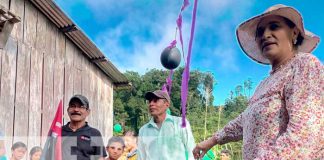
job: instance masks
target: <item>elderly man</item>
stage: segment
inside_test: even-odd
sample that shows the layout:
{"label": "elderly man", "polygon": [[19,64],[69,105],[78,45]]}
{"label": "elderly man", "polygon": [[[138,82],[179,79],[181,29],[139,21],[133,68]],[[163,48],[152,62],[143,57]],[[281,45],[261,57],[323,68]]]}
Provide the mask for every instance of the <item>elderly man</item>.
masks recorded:
{"label": "elderly man", "polygon": [[70,100],[67,110],[70,120],[67,124],[62,127],[62,144],[63,160],[103,160],[107,156],[103,142],[102,135],[97,129],[90,127],[86,121],[86,117],[90,114],[89,101],[85,96],[81,95],[74,95]]}
{"label": "elderly man", "polygon": [[182,127],[181,124],[182,122],[181,117],[172,116],[166,113],[167,108],[170,106],[171,101],[169,96],[167,92],[161,90],[157,90],[153,92],[147,92],[145,95],[148,105],[149,112],[152,117],[150,121],[146,125],[142,126],[139,132],[138,147],[138,159],[141,160],[169,159],[185,160],[186,159],[193,159],[192,155],[187,153],[191,152],[195,145],[194,140],[190,126],[188,121],[186,127]]}

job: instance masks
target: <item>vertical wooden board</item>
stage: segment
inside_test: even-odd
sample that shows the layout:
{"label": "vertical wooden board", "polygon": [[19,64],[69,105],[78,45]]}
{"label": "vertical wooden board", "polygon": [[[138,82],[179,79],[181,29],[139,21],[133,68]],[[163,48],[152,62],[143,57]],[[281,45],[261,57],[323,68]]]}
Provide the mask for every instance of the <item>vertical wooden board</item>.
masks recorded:
{"label": "vertical wooden board", "polygon": [[[66,113],[67,106],[70,99],[73,95],[73,59],[74,45],[70,40],[66,39],[66,48],[65,53],[64,78],[64,103],[65,101],[64,109],[64,113]],[[67,114],[64,114],[64,123],[67,123],[69,120],[69,118]]]}
{"label": "vertical wooden board", "polygon": [[106,117],[105,121],[107,125],[105,127],[106,136],[109,137],[113,136],[113,103],[113,91],[112,82],[107,78],[105,81],[105,103],[107,107],[106,108],[106,112],[105,117]]}
{"label": "vertical wooden board", "polygon": [[103,114],[104,112],[103,120],[104,126],[103,133],[105,142],[107,142],[109,137],[113,136],[112,135],[113,117],[113,113],[111,109],[110,103],[109,102],[111,98],[112,94],[108,93],[110,92],[108,87],[109,83],[109,82],[106,77],[104,77],[103,81],[102,92],[103,90],[102,96],[103,94],[103,101],[102,99],[103,107]]}
{"label": "vertical wooden board", "polygon": [[[47,22],[47,26],[46,30],[47,31],[40,34],[46,34],[46,41],[44,54],[43,75],[43,95],[42,112],[43,110],[42,119],[42,136],[47,136],[50,127],[53,119],[56,111],[57,105],[60,102],[54,102],[53,98],[54,82],[54,64],[55,42],[54,26],[49,22]],[[46,142],[42,141],[42,145]]]}
{"label": "vertical wooden board", "polygon": [[10,0],[10,11],[14,13],[15,15],[20,17],[21,21],[21,22],[16,23],[13,28],[11,35],[16,39],[19,41],[22,41],[24,36],[23,37],[24,31],[23,33],[24,21],[24,14],[25,0]]}
{"label": "vertical wooden board", "polygon": [[87,120],[88,121],[90,125],[92,125],[93,117],[96,117],[91,114],[93,114],[92,112],[93,102],[91,98],[92,97],[91,88],[90,90],[91,84],[91,74],[92,76],[91,65],[92,65],[88,59],[83,56],[82,56],[81,60],[82,64],[82,74],[81,72],[82,79],[81,84],[82,86],[81,91],[82,95],[83,95],[88,98],[90,105],[91,112]]}
{"label": "vertical wooden board", "polygon": [[41,141],[41,118],[42,110],[41,112],[42,104],[42,87],[43,67],[42,69],[43,63],[43,53],[35,49],[30,47],[29,49],[31,54],[31,58],[30,65],[31,63],[30,74],[30,99],[29,114],[28,135],[28,142],[29,146],[34,146],[39,145],[41,144],[40,139]]}
{"label": "vertical wooden board", "polygon": [[65,38],[63,34],[56,29],[55,32],[55,39],[56,37],[55,44],[54,63],[54,107],[55,105],[56,107],[60,100],[65,100],[63,99],[64,93],[64,66],[65,48]]}
{"label": "vertical wooden board", "polygon": [[37,22],[38,12],[36,8],[32,5],[30,1],[25,1],[25,10],[24,27],[24,43],[34,48],[36,47],[36,30]]}
{"label": "vertical wooden board", "polygon": [[[4,49],[0,49],[0,88],[1,86],[1,81],[2,67],[2,55],[5,54],[5,50]],[[4,127],[2,123],[0,123],[0,129],[3,129]],[[0,89],[0,98],[1,96],[1,87]],[[2,106],[0,104],[0,110]],[[0,115],[2,118],[1,112]]]}
{"label": "vertical wooden board", "polygon": [[38,11],[37,18],[37,23],[36,28],[37,26],[36,30],[37,28],[36,35],[36,49],[39,51],[44,51],[46,48],[46,40],[47,32],[46,34],[47,23],[48,25],[47,21],[48,21],[44,15],[39,12]]}
{"label": "vertical wooden board", "polygon": [[104,105],[102,101],[103,99],[102,95],[103,97],[102,85],[103,87],[102,80],[103,77],[101,72],[102,71],[98,72],[97,87],[98,85],[97,90],[97,99],[98,105],[97,103],[98,108],[98,112],[96,118],[97,116],[98,126],[98,130],[99,128],[100,132],[102,132],[104,128]]}
{"label": "vertical wooden board", "polygon": [[17,47],[17,43],[13,38],[9,37],[8,41],[4,49],[6,52],[3,53],[2,57],[2,61],[1,80],[1,84],[0,88],[1,92],[0,103],[2,115],[2,122],[0,122],[4,124],[4,133],[7,138],[6,141],[6,146],[11,146],[12,142],[13,130],[14,110],[15,92],[16,70],[16,65]]}
{"label": "vertical wooden board", "polygon": [[9,0],[0,0],[0,5],[1,5],[7,9],[9,9]]}
{"label": "vertical wooden board", "polygon": [[112,116],[111,117],[109,110],[110,112],[110,107],[108,103],[108,98],[109,98],[107,85],[105,81],[103,88],[104,101],[103,99],[104,107],[104,120],[103,118],[104,126],[103,133],[101,134],[103,134],[105,138],[105,142],[108,142],[108,137],[111,137],[112,135],[113,134],[109,132],[109,128],[113,125]]}
{"label": "vertical wooden board", "polygon": [[82,66],[82,60],[81,62],[82,58],[81,57],[83,56],[81,51],[77,48],[75,47],[73,54],[74,54],[73,67],[73,90],[74,94],[81,94],[82,82],[82,77],[81,72],[82,74],[82,69],[81,64]]}
{"label": "vertical wooden board", "polygon": [[90,64],[89,73],[90,71],[90,94],[88,98],[89,100],[91,112],[90,116],[88,118],[89,123],[93,126],[95,127],[97,126],[96,115],[98,111],[97,110],[97,105],[96,101],[97,89],[96,90],[97,85],[96,70],[97,68],[92,64]]}
{"label": "vertical wooden board", "polygon": [[93,127],[94,125],[97,129],[99,125],[98,122],[99,121],[98,114],[101,114],[98,112],[100,112],[98,104],[99,104],[98,99],[98,75],[99,71],[97,67],[94,67],[94,82],[93,99],[93,108],[92,106],[94,113],[93,111],[94,115],[93,113],[94,118],[93,125]]}
{"label": "vertical wooden board", "polygon": [[89,60],[87,59],[83,56],[82,59],[82,74],[81,72],[82,80],[81,82],[83,83],[80,85],[82,85],[81,92],[84,96],[89,97],[90,93],[90,74],[89,70],[90,64]]}
{"label": "vertical wooden board", "polygon": [[89,81],[88,88],[89,89],[87,93],[83,94],[86,95],[89,101],[89,105],[91,110],[91,112],[87,119],[88,123],[91,124],[92,124],[93,120],[93,109],[92,111],[93,107],[93,98],[92,100],[93,94],[93,89],[94,91],[93,87],[94,89],[93,84],[93,73],[94,75],[92,65],[89,61],[88,72],[88,77]]}
{"label": "vertical wooden board", "polygon": [[27,144],[28,129],[28,125],[29,107],[29,92],[30,60],[30,51],[27,47],[27,46],[20,42],[18,42],[17,67],[16,88],[15,109],[14,130],[14,141],[21,141]]}
{"label": "vertical wooden board", "polygon": [[95,75],[94,80],[95,81],[94,92],[93,102],[91,103],[93,103],[93,107],[92,107],[94,110],[94,122],[93,122],[95,127],[98,128],[99,126],[99,113],[100,115],[99,104],[99,76],[100,72],[98,68],[96,66],[95,69],[95,73],[94,71]]}
{"label": "vertical wooden board", "polygon": [[[45,75],[46,73],[44,66],[48,66],[48,64],[46,64],[44,60],[47,59],[43,56],[45,56],[44,52],[46,51],[46,45],[47,37],[46,39],[47,33],[47,27],[48,21],[44,15],[39,12],[38,12],[37,16],[36,35],[36,49],[42,57],[42,62],[41,71],[43,72],[41,75],[41,82],[42,86],[41,87],[41,94],[39,95],[37,95],[41,97],[40,106],[42,107],[40,108],[41,112],[41,117],[39,125],[41,126],[40,129],[40,143],[42,144],[45,140],[46,139],[41,136],[45,136],[47,135],[43,127],[44,125],[48,125],[46,121],[45,122],[43,118],[44,116],[44,109],[50,106],[45,106],[45,105],[47,102],[48,101],[44,100],[44,94],[48,94],[43,92],[48,90],[48,85],[44,84],[46,80],[47,76]],[[48,73],[47,73],[48,76],[50,74]],[[45,104],[44,103],[44,101],[46,101]]]}

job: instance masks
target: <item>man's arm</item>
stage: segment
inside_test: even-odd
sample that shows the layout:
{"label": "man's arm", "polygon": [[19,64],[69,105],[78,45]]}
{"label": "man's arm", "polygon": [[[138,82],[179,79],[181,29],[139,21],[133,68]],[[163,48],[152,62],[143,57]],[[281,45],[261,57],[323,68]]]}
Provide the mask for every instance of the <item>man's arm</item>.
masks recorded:
{"label": "man's arm", "polygon": [[192,154],[192,150],[193,150],[195,146],[195,142],[192,132],[190,124],[188,120],[186,120],[186,127],[184,128],[182,128],[182,140],[186,149],[187,155],[188,153],[188,160],[194,160],[194,158]]}
{"label": "man's arm", "polygon": [[137,156],[138,154],[137,159],[138,160],[145,160],[146,158],[144,145],[143,140],[142,130],[140,128],[139,133],[137,144]]}

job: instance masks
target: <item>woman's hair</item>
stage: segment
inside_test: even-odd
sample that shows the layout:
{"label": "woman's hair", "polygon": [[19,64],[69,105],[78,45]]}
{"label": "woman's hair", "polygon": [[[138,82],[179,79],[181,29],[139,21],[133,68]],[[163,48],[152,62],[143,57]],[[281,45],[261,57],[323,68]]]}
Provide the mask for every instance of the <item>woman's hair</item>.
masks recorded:
{"label": "woman's hair", "polygon": [[[301,34],[300,32],[297,38],[297,43],[293,45],[295,46],[293,47],[296,47],[302,44],[302,43],[304,39],[305,38],[301,36]],[[285,21],[285,22],[290,28],[294,28],[296,26],[292,21],[285,17],[283,17]]]}
{"label": "woman's hair", "polygon": [[11,148],[12,151],[16,149],[21,147],[26,149],[27,151],[27,146],[22,142],[16,142],[16,144],[15,142]]}
{"label": "woman's hair", "polygon": [[30,155],[31,158],[36,152],[42,151],[42,148],[39,146],[34,146],[30,151],[29,155]]}

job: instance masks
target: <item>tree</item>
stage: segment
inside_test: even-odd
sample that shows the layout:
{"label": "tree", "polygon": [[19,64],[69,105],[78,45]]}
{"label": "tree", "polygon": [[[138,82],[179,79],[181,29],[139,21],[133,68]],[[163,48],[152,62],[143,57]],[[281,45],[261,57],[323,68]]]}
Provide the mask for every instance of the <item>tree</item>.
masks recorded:
{"label": "tree", "polygon": [[241,95],[242,91],[242,86],[241,85],[237,85],[235,88],[235,91],[236,97]]}
{"label": "tree", "polygon": [[[194,137],[196,142],[200,142],[206,137],[210,137],[218,130],[224,127],[228,122],[237,117],[240,113],[244,111],[248,103],[246,92],[245,90],[242,96],[242,85],[235,86],[235,96],[233,96],[233,90],[223,106],[213,106],[212,103],[214,98],[212,94],[216,83],[214,76],[209,72],[203,72],[195,70],[190,72],[190,79],[188,89],[187,118],[191,125]],[[128,90],[116,90],[114,94],[114,121],[121,124],[125,130],[133,130],[138,132],[139,128],[149,121],[150,117],[148,111],[146,102],[144,99],[144,94],[148,91],[152,91],[157,89],[161,89],[162,85],[165,83],[168,76],[168,71],[154,69],[147,71],[143,76],[136,72],[128,71],[124,74],[129,79],[133,86]],[[183,68],[178,68],[174,73],[172,78],[173,82],[172,86],[171,97],[172,102],[170,107],[172,115],[181,116],[181,105],[180,91]],[[227,148],[237,155],[241,155],[242,141],[233,143],[229,143],[221,146],[217,145],[213,150],[219,152],[221,148]],[[244,89],[251,91],[252,87],[252,82],[249,78],[247,81],[244,81]]]}
{"label": "tree", "polygon": [[[168,76],[168,71],[161,70],[155,69],[151,69],[143,75],[139,75],[139,73],[131,71],[127,71],[125,75],[130,81],[132,84],[131,90],[116,90],[114,97],[114,119],[115,121],[124,125],[123,128],[131,128],[132,130],[139,131],[137,130],[150,119],[147,108],[147,104],[145,104],[144,94],[148,91],[156,90],[161,88],[166,81],[166,79]],[[206,101],[206,99],[201,91],[198,90],[198,86],[203,85],[212,89],[215,81],[213,75],[210,73],[205,73],[195,70],[197,71],[191,71],[190,75],[190,79],[188,89],[188,94],[187,113],[191,112],[192,110],[196,111],[202,109]],[[173,115],[181,116],[181,98],[180,94],[181,82],[183,68],[180,68],[174,71],[173,77],[173,81],[171,93],[171,102],[170,109]],[[214,97],[210,94],[207,102],[211,105]]]}
{"label": "tree", "polygon": [[[248,78],[248,79],[244,81],[244,94],[245,96],[250,97],[251,89],[252,91],[252,86],[253,82],[252,82],[251,78]],[[248,95],[246,95],[246,90],[248,90]]]}
{"label": "tree", "polygon": [[216,82],[214,82],[214,78],[212,73],[208,72],[207,72],[203,78],[202,82],[199,87],[198,89],[202,94],[205,102],[205,106],[204,129],[204,141],[207,135],[207,121],[208,111],[208,107],[212,106],[212,102],[213,98],[212,94],[213,90],[213,87]]}

